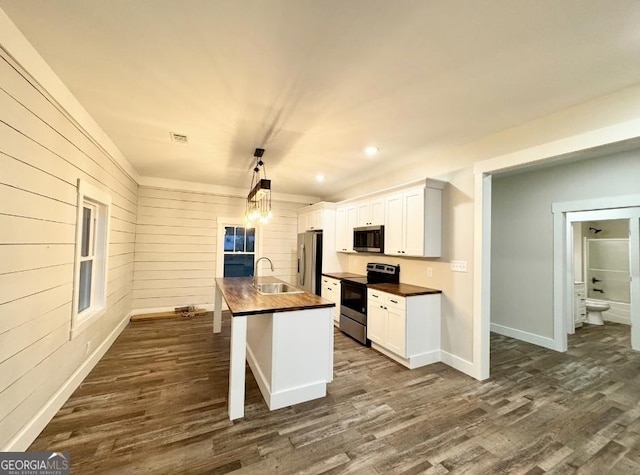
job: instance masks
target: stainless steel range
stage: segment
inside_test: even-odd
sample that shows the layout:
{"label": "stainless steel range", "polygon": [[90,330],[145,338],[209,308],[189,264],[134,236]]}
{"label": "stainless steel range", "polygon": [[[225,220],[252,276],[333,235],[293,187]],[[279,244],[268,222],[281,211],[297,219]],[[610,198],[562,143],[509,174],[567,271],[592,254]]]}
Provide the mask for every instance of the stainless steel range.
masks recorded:
{"label": "stainless steel range", "polygon": [[367,287],[369,284],[382,283],[399,283],[399,278],[400,266],[377,263],[369,263],[367,266],[367,277],[346,278],[341,281],[341,303],[340,330],[364,345],[370,346],[370,343],[366,336],[367,316]]}

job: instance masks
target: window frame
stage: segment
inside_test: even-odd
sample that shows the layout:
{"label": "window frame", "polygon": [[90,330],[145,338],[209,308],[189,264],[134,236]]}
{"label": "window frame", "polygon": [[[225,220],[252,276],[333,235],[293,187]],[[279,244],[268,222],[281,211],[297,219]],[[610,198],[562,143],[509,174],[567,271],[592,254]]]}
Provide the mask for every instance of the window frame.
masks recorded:
{"label": "window frame", "polygon": [[[225,253],[224,248],[225,227],[242,227],[247,228],[245,219],[239,217],[217,217],[217,237],[216,260],[216,277],[224,277],[224,254],[239,254],[241,253]],[[254,260],[254,274],[255,272],[255,259],[263,255],[262,250],[263,250],[262,233],[260,226],[256,226],[252,229],[255,229]]]}
{"label": "window frame", "polygon": [[[257,251],[256,246],[257,230],[253,228],[249,228],[245,225],[241,225],[229,224],[222,227],[224,233],[223,242],[222,254],[223,265],[222,274],[224,277],[225,263],[225,257],[228,255],[251,255],[253,256],[252,260],[253,268],[251,276],[255,275],[255,263]],[[226,238],[226,228],[234,228],[234,251],[229,251],[225,250]],[[244,251],[237,251],[235,250],[237,239],[237,229],[241,227],[244,231]],[[247,243],[247,231],[250,229],[254,230],[254,251],[246,251]]]}
{"label": "window frame", "polygon": [[[74,270],[72,312],[70,335],[70,339],[74,338],[85,330],[107,311],[107,277],[111,212],[111,195],[105,191],[79,178],[78,182],[76,232],[74,259]],[[91,278],[90,303],[86,309],[79,311],[80,285],[80,270],[81,262],[92,260]],[[82,256],[82,241],[84,225],[84,210],[85,206],[93,210],[89,226],[89,256]]]}

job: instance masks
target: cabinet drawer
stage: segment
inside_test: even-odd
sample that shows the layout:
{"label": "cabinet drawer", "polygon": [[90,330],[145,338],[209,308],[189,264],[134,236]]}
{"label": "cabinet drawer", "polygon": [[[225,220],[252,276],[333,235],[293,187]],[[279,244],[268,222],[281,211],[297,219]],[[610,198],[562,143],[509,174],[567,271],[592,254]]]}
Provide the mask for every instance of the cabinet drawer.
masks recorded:
{"label": "cabinet drawer", "polygon": [[387,298],[387,306],[395,308],[401,310],[405,310],[406,308],[406,300],[404,297],[400,297],[395,295],[389,294]]}
{"label": "cabinet drawer", "polygon": [[371,289],[367,289],[368,295],[368,300],[372,301],[373,302],[379,302],[379,303],[384,305],[384,302],[385,304],[387,298],[387,294],[383,292]]}
{"label": "cabinet drawer", "polygon": [[368,300],[371,304],[376,305],[381,305],[384,307],[392,307],[401,310],[406,310],[406,298],[380,291],[372,289],[368,289]]}

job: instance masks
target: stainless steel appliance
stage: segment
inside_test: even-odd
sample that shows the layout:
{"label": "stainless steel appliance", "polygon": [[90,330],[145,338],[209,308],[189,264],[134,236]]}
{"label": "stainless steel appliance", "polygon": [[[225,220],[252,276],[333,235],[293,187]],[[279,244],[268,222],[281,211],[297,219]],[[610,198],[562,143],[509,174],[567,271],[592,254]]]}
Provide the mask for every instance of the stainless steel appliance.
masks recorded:
{"label": "stainless steel appliance", "polygon": [[307,291],[321,296],[322,253],[322,232],[305,232],[298,235],[298,242],[297,275],[298,273],[297,285]]}
{"label": "stainless steel appliance", "polygon": [[384,253],[384,225],[375,225],[377,226],[355,227],[353,230],[353,250],[361,252]]}
{"label": "stainless steel appliance", "polygon": [[382,283],[399,283],[399,278],[400,266],[377,263],[369,263],[367,266],[367,277],[344,278],[341,282],[341,303],[340,330],[366,346],[370,344],[366,337],[367,315],[367,287],[369,284]]}

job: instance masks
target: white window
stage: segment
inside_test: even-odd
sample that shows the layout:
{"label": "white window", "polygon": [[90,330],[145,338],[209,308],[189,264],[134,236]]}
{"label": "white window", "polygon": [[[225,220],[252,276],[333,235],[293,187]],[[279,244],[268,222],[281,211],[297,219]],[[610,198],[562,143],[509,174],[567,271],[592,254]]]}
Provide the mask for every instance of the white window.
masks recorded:
{"label": "white window", "polygon": [[254,275],[255,247],[255,228],[247,228],[240,226],[228,225],[224,227],[224,244],[223,277],[245,277]]}
{"label": "white window", "polygon": [[72,338],[83,330],[106,310],[106,292],[109,225],[111,198],[109,194],[79,179],[78,184],[78,209],[77,218],[73,308],[71,331]]}

